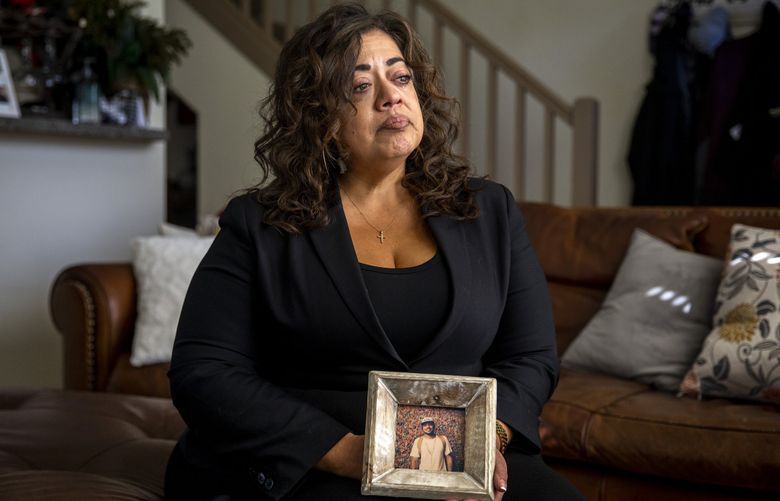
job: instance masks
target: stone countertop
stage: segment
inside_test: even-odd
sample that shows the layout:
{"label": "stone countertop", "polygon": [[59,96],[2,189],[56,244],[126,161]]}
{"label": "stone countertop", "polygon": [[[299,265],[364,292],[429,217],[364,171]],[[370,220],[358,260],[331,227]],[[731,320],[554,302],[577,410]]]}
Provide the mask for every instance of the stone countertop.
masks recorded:
{"label": "stone countertop", "polygon": [[66,120],[38,118],[0,118],[0,134],[9,133],[16,133],[92,139],[100,139],[139,142],[151,142],[167,139],[167,132],[162,129],[157,129],[98,124],[85,124],[75,125]]}

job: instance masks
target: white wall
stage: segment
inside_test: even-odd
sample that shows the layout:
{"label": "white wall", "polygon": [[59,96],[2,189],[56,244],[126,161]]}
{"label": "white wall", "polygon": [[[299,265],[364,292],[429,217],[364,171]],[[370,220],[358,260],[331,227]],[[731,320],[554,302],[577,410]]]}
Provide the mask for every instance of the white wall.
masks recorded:
{"label": "white wall", "polygon": [[260,171],[253,159],[253,144],[260,131],[256,105],[267,93],[269,78],[256,68],[182,0],[166,0],[166,17],[168,26],[185,29],[193,42],[193,47],[182,65],[172,70],[171,87],[198,115],[198,211],[200,216],[220,210],[234,191],[250,186],[256,182]]}
{"label": "white wall", "polygon": [[79,262],[108,261],[128,261],[130,257],[130,240],[135,236],[153,234],[164,215],[164,167],[165,149],[163,143],[129,145],[121,142],[54,138],[37,136],[0,135],[0,288],[0,385],[61,386],[61,339],[50,319],[48,301],[50,288],[58,272],[66,266]]}
{"label": "white wall", "polygon": [[[0,385],[60,387],[62,383],[62,360],[61,339],[50,319],[48,303],[50,288],[58,272],[68,265],[80,262],[109,261],[128,261],[131,256],[129,242],[135,236],[155,233],[157,224],[164,219],[165,142],[140,143],[0,133]],[[163,0],[151,0],[146,15],[162,20]],[[163,107],[153,106],[150,113],[153,126],[163,126],[165,119]]]}

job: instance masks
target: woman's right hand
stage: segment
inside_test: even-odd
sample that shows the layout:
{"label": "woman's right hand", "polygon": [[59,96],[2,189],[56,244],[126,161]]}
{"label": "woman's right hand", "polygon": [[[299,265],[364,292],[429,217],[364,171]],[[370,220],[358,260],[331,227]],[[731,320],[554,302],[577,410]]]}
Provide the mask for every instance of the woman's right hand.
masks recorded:
{"label": "woman's right hand", "polygon": [[[493,480],[494,482],[494,496],[493,501],[500,501],[502,500],[507,489],[508,473],[506,461],[503,455],[496,448],[496,460]],[[462,501],[478,501],[475,499],[467,498]],[[449,499],[446,501],[460,501],[456,499]]]}
{"label": "woman's right hand", "polygon": [[[508,481],[508,467],[504,455],[500,452],[501,446],[501,440],[497,433],[496,435],[496,457],[493,480],[494,484],[494,497],[493,501],[500,501],[502,500],[507,489]],[[507,425],[500,421],[497,422],[503,427],[506,434],[511,440],[512,434],[512,430]],[[462,501],[476,501],[478,500],[467,498]],[[459,501],[455,499],[449,499],[446,501]]]}
{"label": "woman's right hand", "polygon": [[356,479],[361,479],[363,466],[364,435],[355,435],[350,432],[335,444],[321,459],[314,468],[340,476]]}

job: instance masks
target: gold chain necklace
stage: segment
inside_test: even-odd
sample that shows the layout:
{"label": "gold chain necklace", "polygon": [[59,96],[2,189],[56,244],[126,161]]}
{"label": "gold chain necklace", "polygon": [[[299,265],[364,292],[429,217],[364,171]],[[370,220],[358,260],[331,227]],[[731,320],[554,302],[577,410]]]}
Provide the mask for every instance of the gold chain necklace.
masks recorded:
{"label": "gold chain necklace", "polygon": [[[382,245],[386,237],[385,234],[385,230],[391,227],[396,220],[398,216],[398,210],[392,220],[383,229],[378,227],[371,223],[367,217],[354,201],[344,188],[340,189],[363,218],[367,224],[373,228],[377,233],[377,237]],[[399,208],[403,205],[401,204],[398,208]]]}

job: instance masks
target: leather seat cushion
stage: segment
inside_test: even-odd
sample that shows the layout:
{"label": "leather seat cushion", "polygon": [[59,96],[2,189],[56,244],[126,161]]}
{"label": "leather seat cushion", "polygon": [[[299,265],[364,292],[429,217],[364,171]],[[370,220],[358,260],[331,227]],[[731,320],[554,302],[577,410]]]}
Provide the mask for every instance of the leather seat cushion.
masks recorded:
{"label": "leather seat cushion", "polygon": [[703,402],[656,391],[645,385],[603,375],[579,373],[563,369],[559,385],[543,413],[542,420],[552,429],[552,436],[544,442],[544,453],[551,456],[593,462],[631,472],[752,489],[780,491],[780,414],[780,407],[720,399]]}
{"label": "leather seat cushion", "polygon": [[164,473],[168,458],[176,440],[184,428],[184,424],[169,399],[113,394],[51,390],[3,390],[0,394],[0,491],[5,499],[45,499],[49,498],[92,499],[160,499],[163,494]]}

